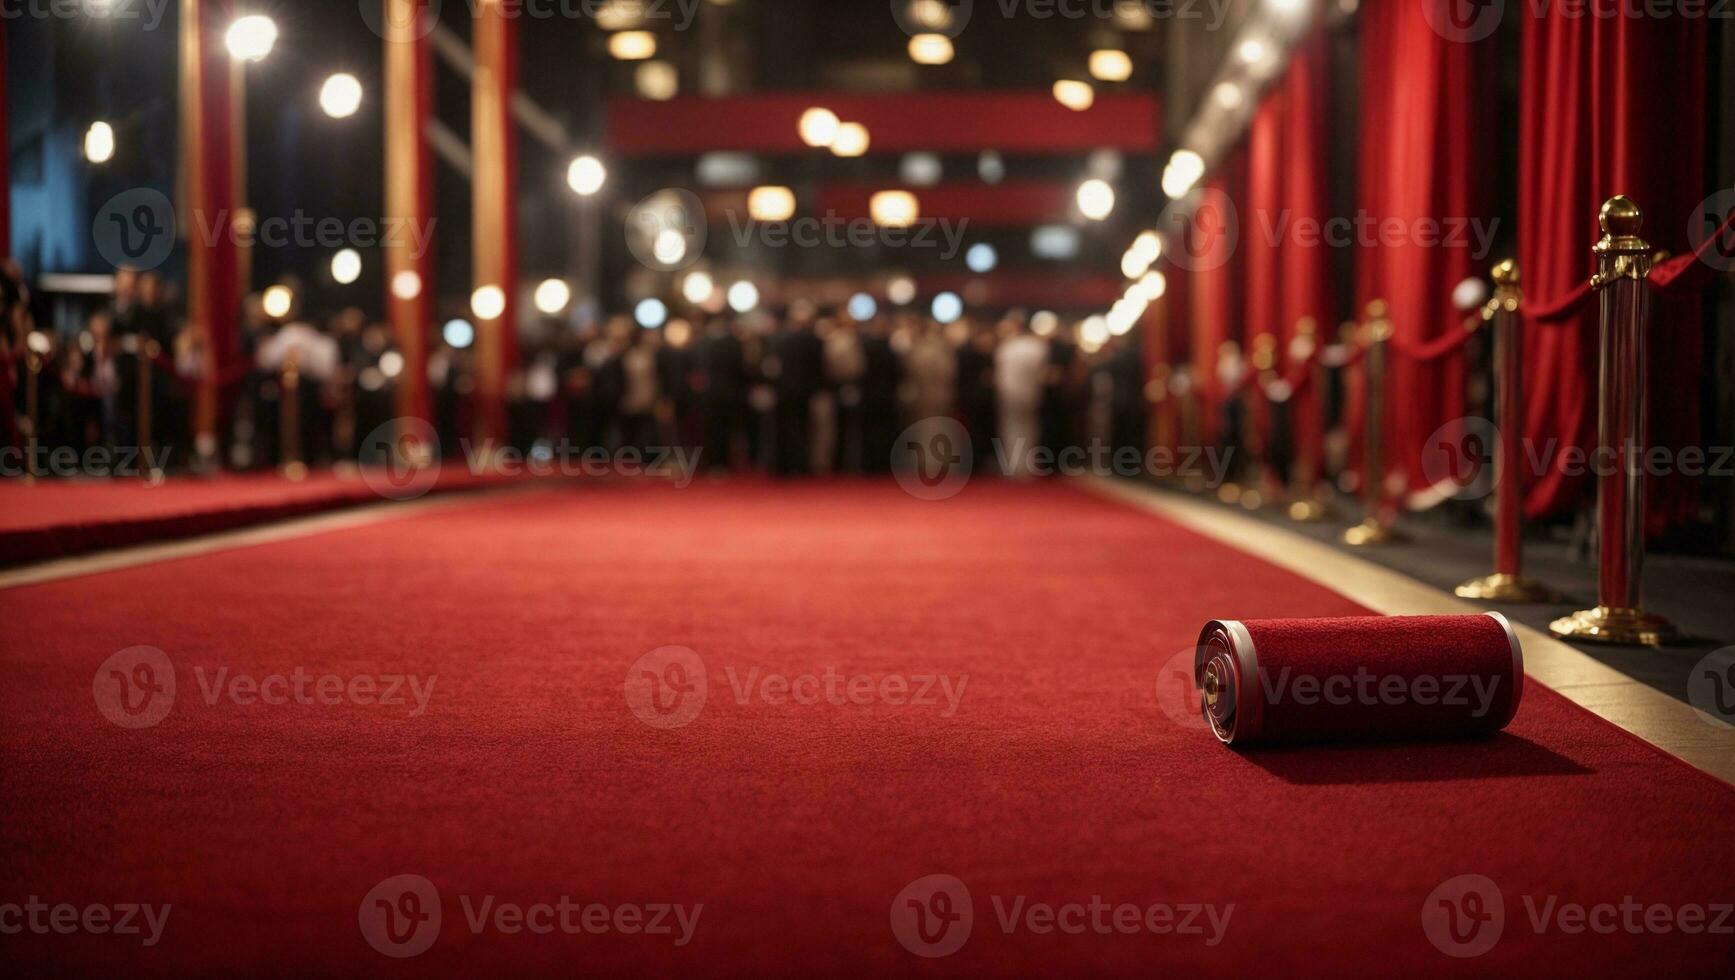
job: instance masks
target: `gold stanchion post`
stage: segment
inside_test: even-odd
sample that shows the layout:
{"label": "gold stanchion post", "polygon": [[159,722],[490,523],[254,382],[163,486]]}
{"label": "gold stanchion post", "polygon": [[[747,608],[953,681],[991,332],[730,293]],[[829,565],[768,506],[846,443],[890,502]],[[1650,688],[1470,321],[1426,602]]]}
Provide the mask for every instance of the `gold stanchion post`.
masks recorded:
{"label": "gold stanchion post", "polygon": [[1493,322],[1495,408],[1498,436],[1495,481],[1494,572],[1463,583],[1454,590],[1459,597],[1502,602],[1545,602],[1556,598],[1551,589],[1521,576],[1524,478],[1521,324],[1518,311],[1521,300],[1519,271],[1514,260],[1502,260],[1492,270],[1495,291],[1483,314]]}
{"label": "gold stanchion post", "polygon": [[1650,295],[1647,281],[1652,262],[1651,248],[1639,235],[1643,215],[1636,204],[1622,195],[1607,200],[1598,214],[1603,237],[1594,247],[1598,270],[1591,283],[1600,294],[1599,458],[1607,467],[1598,474],[1597,513],[1599,581],[1597,606],[1554,621],[1549,628],[1554,634],[1575,640],[1658,646],[1679,638],[1669,621],[1642,611],[1641,574],[1644,554],[1645,470],[1641,463],[1645,450],[1647,412],[1645,335],[1649,325]]}
{"label": "gold stanchion post", "polygon": [[[1300,425],[1292,426],[1291,435],[1296,454],[1291,475],[1292,489],[1287,515],[1297,522],[1319,522],[1328,515],[1329,508],[1321,489],[1322,445],[1301,438]],[[1296,336],[1289,353],[1293,360],[1303,360],[1313,357],[1309,381],[1312,393],[1313,410],[1318,416],[1319,432],[1323,434],[1325,417],[1326,365],[1316,356],[1319,344],[1317,319],[1306,315],[1296,322]],[[1301,404],[1293,402],[1291,418],[1298,420]]]}
{"label": "gold stanchion post", "polygon": [[281,372],[281,388],[279,406],[280,417],[279,422],[282,461],[281,472],[287,479],[299,481],[307,476],[307,468],[301,457],[299,392],[300,378],[296,356],[292,353],[285,359]]}
{"label": "gold stanchion post", "polygon": [[1373,546],[1399,540],[1399,536],[1386,521],[1384,496],[1385,468],[1383,452],[1387,345],[1392,333],[1386,301],[1377,299],[1368,303],[1365,336],[1366,350],[1363,369],[1366,382],[1366,395],[1364,399],[1365,444],[1363,449],[1362,488],[1366,514],[1363,521],[1344,532],[1343,539],[1346,544],[1357,547]]}

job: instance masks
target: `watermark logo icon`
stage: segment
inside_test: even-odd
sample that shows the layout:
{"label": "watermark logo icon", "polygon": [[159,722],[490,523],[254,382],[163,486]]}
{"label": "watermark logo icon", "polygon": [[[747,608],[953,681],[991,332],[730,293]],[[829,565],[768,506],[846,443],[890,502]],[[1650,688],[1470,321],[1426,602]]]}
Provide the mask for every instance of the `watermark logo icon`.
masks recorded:
{"label": "watermark logo icon", "polygon": [[1464,874],[1448,879],[1435,888],[1424,902],[1421,914],[1423,931],[1431,943],[1444,954],[1457,958],[1472,958],[1488,952],[1499,940],[1504,930],[1505,914],[1503,895],[1494,881],[1484,875]]}
{"label": "watermark logo icon", "polygon": [[1165,254],[1178,268],[1201,273],[1219,268],[1232,258],[1238,246],[1240,228],[1237,208],[1229,195],[1217,187],[1205,187],[1196,204],[1190,206],[1182,199],[1170,201],[1158,216],[1157,228],[1173,246]]}
{"label": "watermark logo icon", "polygon": [[359,12],[364,23],[378,37],[391,43],[405,43],[419,40],[432,32],[439,22],[443,0],[411,0],[401,3],[394,0],[359,0]]}
{"label": "watermark logo icon", "polygon": [[404,417],[391,420],[373,429],[360,444],[360,457],[365,460],[378,460],[380,465],[363,466],[360,473],[368,487],[383,498],[400,501],[419,498],[433,489],[439,478],[438,452],[439,438],[432,425],[420,418]]}
{"label": "watermark logo icon", "polygon": [[708,696],[707,670],[703,659],[692,649],[681,646],[663,646],[638,657],[628,670],[624,685],[626,703],[635,716],[649,726],[665,729],[679,728],[691,723],[704,709]]}
{"label": "watermark logo icon", "polygon": [[1504,0],[1421,0],[1423,15],[1429,26],[1437,35],[1449,41],[1461,43],[1473,43],[1486,39],[1498,29],[1504,14]]}
{"label": "watermark logo icon", "polygon": [[1703,261],[1720,271],[1735,271],[1735,227],[1726,226],[1730,218],[1735,212],[1735,188],[1726,188],[1707,198],[1692,212],[1688,230],[1689,241],[1696,253],[1705,246],[1707,239],[1711,240],[1711,245],[1700,253]]}
{"label": "watermark logo icon", "polygon": [[907,427],[894,442],[892,463],[897,481],[906,493],[919,499],[933,501],[950,498],[962,491],[972,473],[974,457],[972,439],[960,421],[947,417],[929,417]]}
{"label": "watermark logo icon", "polygon": [[890,0],[891,15],[900,28],[908,35],[937,34],[953,39],[959,36],[970,21],[973,10],[973,0]]}
{"label": "watermark logo icon", "polygon": [[171,201],[161,192],[148,188],[134,188],[113,196],[99,208],[92,226],[93,241],[99,255],[111,265],[145,271],[161,266],[171,255],[175,241],[176,217]]}
{"label": "watermark logo icon", "polygon": [[940,958],[957,952],[969,938],[973,927],[973,907],[970,892],[961,880],[950,874],[933,874],[916,879],[903,888],[893,900],[890,910],[891,929],[900,944],[911,953],[927,958]]}
{"label": "watermark logo icon", "polygon": [[629,250],[640,263],[655,271],[674,271],[690,266],[701,258],[708,235],[708,224],[703,204],[692,192],[677,188],[665,188],[646,196],[633,207],[626,217],[625,236]]}
{"label": "watermark logo icon", "polygon": [[1501,447],[1500,432],[1490,420],[1480,417],[1462,417],[1447,422],[1435,430],[1423,444],[1421,456],[1423,474],[1429,486],[1455,499],[1466,500],[1482,498],[1492,492],[1497,482]]}
{"label": "watermark logo icon", "polygon": [[162,650],[148,646],[133,646],[114,653],[99,666],[93,678],[92,693],[99,712],[117,726],[130,729],[148,728],[159,724],[172,710],[176,696],[176,675],[174,666]]}
{"label": "watermark logo icon", "polygon": [[428,950],[438,938],[441,929],[442,911],[438,890],[428,878],[416,874],[400,874],[381,881],[365,895],[358,909],[358,921],[363,936],[371,947],[387,957],[404,958],[416,956]]}
{"label": "watermark logo icon", "polygon": [[1189,647],[1176,653],[1164,663],[1158,672],[1155,684],[1155,695],[1160,709],[1173,723],[1183,728],[1202,730],[1210,727],[1201,709],[1201,697],[1195,677],[1196,649]]}
{"label": "watermark logo icon", "polygon": [[1693,667],[1688,682],[1689,702],[1703,721],[1715,727],[1735,729],[1735,645],[1711,651]]}

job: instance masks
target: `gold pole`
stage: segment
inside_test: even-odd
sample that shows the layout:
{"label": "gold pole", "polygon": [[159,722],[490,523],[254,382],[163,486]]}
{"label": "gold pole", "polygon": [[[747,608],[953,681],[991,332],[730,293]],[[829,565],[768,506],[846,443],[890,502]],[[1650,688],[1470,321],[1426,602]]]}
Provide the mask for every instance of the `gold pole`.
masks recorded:
{"label": "gold pole", "polygon": [[39,384],[38,376],[43,366],[43,359],[41,355],[28,347],[29,339],[27,335],[25,360],[27,370],[26,375],[27,452],[26,471],[23,479],[24,485],[33,485],[36,479],[36,468],[38,444]]}
{"label": "gold pole", "polygon": [[[1316,440],[1302,441],[1298,425],[1290,433],[1297,450],[1292,472],[1292,501],[1288,508],[1288,517],[1299,522],[1319,522],[1329,515],[1329,507],[1321,490],[1322,458],[1323,446]],[[1320,441],[1324,440],[1326,369],[1322,359],[1315,357],[1319,344],[1317,320],[1311,316],[1302,316],[1296,323],[1297,344],[1292,353],[1293,359],[1302,360],[1313,356],[1309,382],[1312,392],[1312,408],[1318,417]],[[1302,406],[1297,404],[1291,418],[1297,417]]]}
{"label": "gold pole", "polygon": [[1366,395],[1364,399],[1365,444],[1363,451],[1363,495],[1366,514],[1363,521],[1344,532],[1343,539],[1346,544],[1357,547],[1385,544],[1400,539],[1385,519],[1383,438],[1387,344],[1392,333],[1392,325],[1387,317],[1389,308],[1385,300],[1375,299],[1367,305],[1366,346],[1364,365]]}
{"label": "gold pole", "polygon": [[301,457],[299,414],[299,371],[296,357],[292,352],[285,360],[281,370],[280,417],[280,453],[283,460],[280,472],[287,478],[294,481],[303,480],[307,474],[307,468]]}
{"label": "gold pole", "polygon": [[1282,404],[1272,401],[1267,393],[1267,386],[1276,378],[1277,352],[1277,337],[1271,333],[1262,333],[1255,337],[1252,345],[1251,364],[1255,376],[1249,387],[1263,408],[1266,424],[1263,433],[1253,419],[1248,419],[1247,426],[1254,449],[1253,458],[1255,469],[1250,478],[1250,488],[1242,496],[1241,503],[1246,509],[1257,510],[1268,502],[1276,503],[1282,488],[1281,481],[1274,476],[1271,451],[1277,424],[1277,413],[1284,409]]}
{"label": "gold pole", "polygon": [[1491,270],[1496,291],[1480,315],[1494,324],[1494,359],[1495,407],[1499,437],[1495,490],[1494,570],[1491,574],[1464,582],[1455,589],[1455,595],[1466,598],[1515,603],[1555,601],[1555,594],[1545,586],[1522,577],[1523,465],[1522,343],[1518,313],[1521,300],[1519,271],[1514,260],[1502,260]]}
{"label": "gold pole", "polygon": [[[1233,341],[1225,341],[1219,346],[1216,376],[1219,381],[1223,379],[1227,365],[1233,360],[1238,360],[1240,355],[1240,345]],[[1232,418],[1235,422],[1235,429],[1224,433],[1225,437],[1233,439],[1236,451],[1246,453],[1245,431],[1246,433],[1244,405],[1242,412],[1233,413]],[[1227,480],[1218,487],[1217,494],[1220,501],[1226,504],[1236,504],[1241,500],[1244,490],[1238,482]],[[1219,407],[1220,411],[1226,409],[1230,401],[1226,400]]]}
{"label": "gold pole", "polygon": [[1655,647],[1680,639],[1671,623],[1642,611],[1641,580],[1644,553],[1645,471],[1641,463],[1645,450],[1647,414],[1645,335],[1649,326],[1650,296],[1647,280],[1652,262],[1650,246],[1639,236],[1643,214],[1635,203],[1622,195],[1607,200],[1598,214],[1603,236],[1593,249],[1599,268],[1591,283],[1600,294],[1599,460],[1606,466],[1598,476],[1597,513],[1599,572],[1598,605],[1551,622],[1550,632],[1570,639]]}

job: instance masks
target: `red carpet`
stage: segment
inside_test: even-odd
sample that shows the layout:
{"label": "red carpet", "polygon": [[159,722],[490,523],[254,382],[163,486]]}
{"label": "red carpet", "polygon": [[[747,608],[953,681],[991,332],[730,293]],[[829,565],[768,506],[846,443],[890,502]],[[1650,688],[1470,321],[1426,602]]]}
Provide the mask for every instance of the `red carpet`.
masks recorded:
{"label": "red carpet", "polygon": [[[42,481],[29,487],[18,481],[0,481],[0,567],[107,549],[217,532],[382,500],[359,473],[320,472],[296,483],[274,473],[171,478],[155,486],[132,480]],[[500,478],[473,475],[459,465],[443,469],[429,493],[473,489],[500,483]]]}
{"label": "red carpet", "polygon": [[[173,904],[157,945],[117,935],[3,935],[0,949],[20,973],[354,975],[584,973],[1249,975],[1256,964],[1286,963],[1300,975],[1732,975],[1735,943],[1727,934],[1570,935],[1551,917],[1537,931],[1525,903],[1713,905],[1735,900],[1735,789],[1682,766],[1532,683],[1509,731],[1483,741],[1232,751],[1159,705],[1157,677],[1209,618],[1350,615],[1363,610],[1324,589],[1142,513],[1059,486],[976,485],[947,503],[917,502],[889,484],[597,488],[515,496],[359,529],[0,592],[1,902]],[[690,943],[667,936],[471,931],[465,909],[492,903],[703,903]],[[411,675],[436,681],[423,713],[408,705],[248,705],[202,693],[219,668],[232,675]],[[1218,943],[1196,934],[1002,931],[1000,910],[1021,904],[1234,905]],[[431,950],[401,962],[375,953],[357,925],[364,895],[400,873],[425,875],[439,891],[445,921]],[[93,678],[110,655],[138,644],[165,650],[178,680],[174,707],[158,726],[129,731],[108,722],[92,701]],[[955,875],[970,889],[974,928],[954,956],[919,960],[898,943],[888,918],[900,889],[929,874]],[[1504,894],[1504,934],[1480,959],[1447,958],[1423,935],[1423,904],[1442,881],[1485,874]],[[671,644],[696,650],[707,672],[705,708],[685,727],[652,728],[630,710],[622,686],[640,656]],[[800,704],[758,684],[738,702],[746,678],[828,676],[869,678],[843,691],[904,701],[884,678],[942,676],[963,689],[954,714],[935,687],[936,704]]]}

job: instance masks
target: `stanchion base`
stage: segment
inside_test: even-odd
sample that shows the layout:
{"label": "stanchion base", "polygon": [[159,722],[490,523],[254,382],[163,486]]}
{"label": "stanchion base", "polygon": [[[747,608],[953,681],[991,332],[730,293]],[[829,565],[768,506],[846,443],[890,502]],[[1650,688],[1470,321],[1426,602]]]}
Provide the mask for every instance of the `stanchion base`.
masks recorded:
{"label": "stanchion base", "polygon": [[1672,624],[1662,617],[1647,614],[1637,609],[1598,606],[1556,620],[1550,624],[1550,632],[1564,638],[1582,641],[1627,645],[1659,646],[1680,641],[1680,636]]}
{"label": "stanchion base", "polygon": [[281,472],[284,477],[292,481],[302,481],[308,476],[308,467],[302,462],[292,462],[282,465]]}
{"label": "stanchion base", "polygon": [[1455,588],[1455,595],[1465,598],[1508,603],[1540,603],[1558,601],[1558,594],[1540,583],[1507,573],[1496,573],[1466,581]]}
{"label": "stanchion base", "polygon": [[1318,500],[1295,500],[1288,505],[1287,514],[1290,519],[1297,522],[1312,523],[1323,521],[1332,514],[1330,508],[1325,502]]}
{"label": "stanchion base", "polygon": [[1344,543],[1353,547],[1368,547],[1403,541],[1404,537],[1393,529],[1374,518],[1368,518],[1359,524],[1346,530],[1343,535]]}

